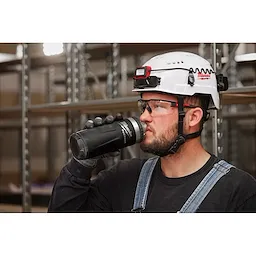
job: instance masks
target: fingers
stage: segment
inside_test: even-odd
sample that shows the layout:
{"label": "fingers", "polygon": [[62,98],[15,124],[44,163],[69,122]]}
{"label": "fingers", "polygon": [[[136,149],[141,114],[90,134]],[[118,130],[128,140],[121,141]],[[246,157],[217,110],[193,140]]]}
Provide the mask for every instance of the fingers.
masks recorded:
{"label": "fingers", "polygon": [[123,117],[121,113],[117,113],[115,119],[115,121],[118,121],[123,120]]}
{"label": "fingers", "polygon": [[103,124],[103,119],[100,117],[96,117],[94,120],[94,126],[99,126]]}
{"label": "fingers", "polygon": [[123,117],[121,113],[119,113],[114,117],[111,115],[105,116],[107,117],[103,120],[101,117],[97,117],[93,120],[89,119],[89,121],[88,119],[85,125],[85,129],[91,129],[91,128],[105,124],[110,124],[114,122],[114,121],[118,121],[123,120]]}
{"label": "fingers", "polygon": [[104,123],[105,124],[109,124],[115,122],[113,121],[118,121],[123,120],[123,117],[121,113],[119,113],[115,115],[117,116],[113,117],[112,115],[109,115],[105,118]]}
{"label": "fingers", "polygon": [[85,129],[92,129],[94,127],[99,126],[103,124],[103,121],[101,117],[97,117],[93,120],[89,119],[89,121],[88,119],[85,125]]}
{"label": "fingers", "polygon": [[88,129],[90,129],[94,127],[94,122],[93,121],[89,119],[89,121],[88,119],[85,125],[85,128]]}
{"label": "fingers", "polygon": [[109,124],[113,122],[114,121],[114,117],[112,115],[108,115],[105,119],[104,122],[105,124]]}

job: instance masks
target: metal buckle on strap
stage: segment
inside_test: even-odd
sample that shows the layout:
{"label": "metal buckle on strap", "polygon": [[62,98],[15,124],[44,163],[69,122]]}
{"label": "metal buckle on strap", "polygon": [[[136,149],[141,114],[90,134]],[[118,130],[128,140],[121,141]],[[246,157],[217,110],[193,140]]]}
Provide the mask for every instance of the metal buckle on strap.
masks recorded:
{"label": "metal buckle on strap", "polygon": [[136,213],[140,213],[144,210],[141,206],[140,208],[133,209],[130,211]]}

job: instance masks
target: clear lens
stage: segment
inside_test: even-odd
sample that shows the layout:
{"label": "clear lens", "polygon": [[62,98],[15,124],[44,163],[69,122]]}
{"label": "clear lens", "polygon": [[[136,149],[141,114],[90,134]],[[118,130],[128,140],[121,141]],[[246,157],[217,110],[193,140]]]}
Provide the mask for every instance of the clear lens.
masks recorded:
{"label": "clear lens", "polygon": [[161,100],[156,99],[146,100],[142,100],[141,98],[138,102],[138,107],[141,114],[144,113],[145,109],[147,109],[149,113],[153,116],[155,116],[169,114],[171,109],[172,109],[172,102]]}
{"label": "clear lens", "polygon": [[147,105],[147,102],[142,100],[139,100],[138,103],[138,107],[139,111],[141,114],[144,113],[145,110]]}

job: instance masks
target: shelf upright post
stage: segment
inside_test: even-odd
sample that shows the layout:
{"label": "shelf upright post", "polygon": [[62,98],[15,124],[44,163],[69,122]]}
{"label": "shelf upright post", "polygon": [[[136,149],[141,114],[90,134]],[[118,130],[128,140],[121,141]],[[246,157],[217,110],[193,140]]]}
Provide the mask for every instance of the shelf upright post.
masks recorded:
{"label": "shelf upright post", "polygon": [[[144,152],[141,151],[139,144],[135,144],[135,145],[130,146],[126,148],[128,155],[130,158],[139,157],[144,157]],[[133,55],[133,59],[134,71],[137,67],[141,67],[144,64],[143,57],[141,54],[135,54]],[[136,111],[130,111],[126,114],[133,116],[138,116],[140,115],[138,111],[138,110]]]}
{"label": "shelf upright post", "polygon": [[[238,132],[237,121],[233,120],[228,122],[230,122],[230,137],[229,135],[230,143],[228,144],[231,144],[229,148],[229,158],[230,162],[236,166],[238,166],[238,154],[239,150],[238,139]],[[235,88],[237,84],[237,65],[235,59],[235,52],[237,48],[237,44],[228,44],[229,58],[230,67],[227,71],[229,79],[229,87],[231,88]],[[234,105],[229,106],[229,112],[232,113],[236,113],[238,109],[237,110],[237,105],[232,104]]]}
{"label": "shelf upright post", "polygon": [[107,77],[107,83],[106,94],[108,98],[114,98],[119,96],[119,92],[118,88],[119,84],[120,68],[120,48],[119,44],[115,43],[111,44],[110,54],[107,55],[107,57],[106,61],[108,74]]}
{"label": "shelf upright post", "polygon": [[[54,178],[54,150],[56,146],[55,139],[56,137],[54,133],[54,129],[51,125],[46,128],[47,130],[47,148],[46,146],[47,153],[46,151],[47,159],[47,177],[52,181]],[[46,97],[47,95],[47,103],[51,103],[55,102],[54,80],[55,78],[55,68],[52,64],[46,69],[47,92]]]}
{"label": "shelf upright post", "polygon": [[77,65],[78,70],[77,77],[79,81],[78,82],[77,86],[78,90],[77,93],[77,97],[79,101],[82,101],[86,99],[85,84],[86,86],[87,76],[87,72],[86,74],[87,69],[85,55],[86,44],[84,43],[78,43],[77,45],[78,53],[78,57],[77,55],[78,61],[78,67]]}
{"label": "shelf upright post", "polygon": [[22,43],[22,52],[21,79],[21,123],[22,121],[21,128],[21,152],[22,156],[21,160],[22,174],[22,212],[31,212],[31,173],[30,164],[29,145],[30,147],[29,140],[30,133],[29,120],[28,109],[30,102],[29,103],[30,85],[30,66],[29,49],[29,45],[26,43]]}
{"label": "shelf upright post", "polygon": [[[210,150],[209,145],[209,136],[208,136],[210,132],[209,129],[209,124],[210,123],[206,122],[204,124],[204,129],[202,130],[201,139],[202,144],[205,149],[209,151]],[[200,43],[198,47],[198,52],[200,56],[207,59],[207,55],[208,56],[210,55],[209,50],[205,43]]]}
{"label": "shelf upright post", "polygon": [[[79,70],[79,54],[77,46],[77,44],[73,43],[69,43],[65,45],[66,61],[66,81],[67,97],[67,101],[71,103],[77,102],[78,101],[78,97],[79,91],[78,86],[80,81]],[[67,149],[68,153],[67,157],[68,162],[71,159],[72,155],[71,149],[70,149],[68,141],[69,137],[72,133],[76,131],[80,128],[80,124],[77,115],[78,114],[73,111],[67,111],[66,115],[67,125]]]}
{"label": "shelf upright post", "polygon": [[[73,45],[72,43],[71,54],[72,70],[71,68],[72,76],[72,88],[71,92],[72,96],[71,101],[72,103],[77,102],[78,102],[79,98],[80,76],[80,70],[79,63],[80,65],[79,58],[79,45],[74,43]],[[80,112],[78,111],[73,111],[71,117],[72,133],[80,129]]]}
{"label": "shelf upright post", "polygon": [[113,81],[112,66],[112,55],[109,53],[107,53],[106,60],[107,79],[106,84],[106,95],[108,99],[111,98],[112,98],[113,85]]}
{"label": "shelf upright post", "polygon": [[119,90],[120,74],[120,45],[117,43],[113,43],[112,46],[112,97],[115,98],[119,96]]}
{"label": "shelf upright post", "polygon": [[[107,83],[107,97],[110,98],[115,98],[119,96],[119,92],[120,74],[120,46],[118,43],[114,43],[112,44],[111,45],[111,53],[107,58],[107,68],[108,72]],[[115,164],[119,161],[120,157],[113,157],[115,158],[109,160],[109,165],[111,165]]]}
{"label": "shelf upright post", "polygon": [[[80,43],[79,45],[78,43],[79,55],[78,53],[79,65],[79,70],[78,74],[79,78],[78,91],[78,95],[79,101],[83,101],[89,98],[90,100],[90,96],[87,97],[86,92],[89,92],[88,83],[87,81],[88,77],[88,61],[90,60],[87,60],[87,44],[85,43]],[[86,121],[87,119],[87,114],[80,113],[80,129],[83,129]]]}
{"label": "shelf upright post", "polygon": [[[223,120],[222,117],[222,111],[221,96],[220,99],[220,109],[218,110],[213,110],[212,123],[213,143],[213,152],[216,156],[221,157],[222,157],[223,152],[223,148],[222,139],[223,138],[222,125]],[[214,70],[218,75],[221,71],[222,67],[221,59],[222,55],[222,51],[221,48],[222,44],[218,43],[212,43],[211,45],[212,65]]]}
{"label": "shelf upright post", "polygon": [[[70,43],[66,43],[65,46],[66,64],[66,100],[69,102],[73,101],[72,100],[72,55],[71,53],[72,49],[72,44]],[[70,148],[68,139],[72,132],[72,126],[71,113],[72,112],[68,111],[66,113],[66,120],[67,144],[67,161],[69,161],[71,159],[72,153]]]}
{"label": "shelf upright post", "polygon": [[78,91],[78,95],[79,101],[82,101],[86,99],[85,86],[86,86],[87,78],[87,69],[85,52],[86,50],[86,44],[84,43],[78,43],[77,46],[79,52],[78,53],[78,62],[79,60],[78,67],[78,74],[79,78]]}

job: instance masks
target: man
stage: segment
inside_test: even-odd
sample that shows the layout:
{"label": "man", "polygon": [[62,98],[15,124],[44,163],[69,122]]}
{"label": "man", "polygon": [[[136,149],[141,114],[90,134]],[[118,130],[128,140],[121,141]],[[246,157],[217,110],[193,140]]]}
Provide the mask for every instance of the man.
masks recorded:
{"label": "man", "polygon": [[143,67],[136,70],[134,81],[134,91],[140,93],[139,105],[141,112],[140,120],[147,124],[144,139],[140,144],[141,149],[158,157],[148,159],[137,159],[123,160],[108,170],[101,171],[96,178],[91,179],[91,174],[98,162],[94,159],[78,161],[73,158],[62,170],[54,186],[49,206],[49,212],[132,212],[256,212],[256,180],[247,173],[236,168],[206,151],[200,143],[200,135],[203,128],[203,124],[208,118],[208,109],[219,108],[219,90],[228,88],[224,78],[216,75],[209,62],[195,54],[183,52],[171,52],[153,57]]}

